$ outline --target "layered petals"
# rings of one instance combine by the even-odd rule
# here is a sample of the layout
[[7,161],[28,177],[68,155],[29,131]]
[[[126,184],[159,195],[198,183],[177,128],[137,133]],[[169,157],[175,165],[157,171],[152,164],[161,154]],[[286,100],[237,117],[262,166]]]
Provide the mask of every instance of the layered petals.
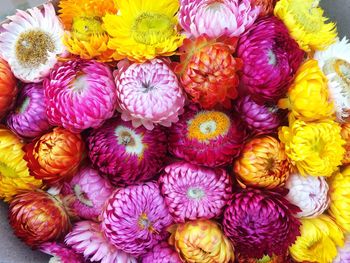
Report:
[[42,244],[39,248],[40,251],[44,253],[52,256],[52,257],[49,262],[70,263],[84,263],[85,261],[82,255],[76,253],[71,249],[70,249],[64,245],[56,242],[49,242]]
[[0,91],[1,89],[0,98],[0,119],[1,119],[12,109],[15,104],[18,91],[17,82],[7,62],[1,58],[0,59]]
[[152,250],[143,256],[141,262],[144,263],[182,263],[178,254],[172,246],[165,242],[163,242],[153,247],[153,249]]

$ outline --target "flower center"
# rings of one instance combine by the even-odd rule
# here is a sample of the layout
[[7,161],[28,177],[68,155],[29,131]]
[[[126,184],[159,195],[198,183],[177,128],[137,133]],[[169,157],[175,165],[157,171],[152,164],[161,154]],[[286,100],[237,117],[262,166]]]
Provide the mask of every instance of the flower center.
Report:
[[170,18],[163,14],[144,12],[136,18],[132,27],[132,35],[135,41],[139,43],[147,45],[151,45],[163,42],[168,38],[173,35],[174,31],[174,25]]
[[293,16],[297,23],[299,23],[307,32],[311,33],[315,33],[319,32],[322,28],[323,21],[319,18],[323,17],[318,8],[318,0],[312,2],[301,0],[292,0],[294,1],[290,1],[290,12],[291,10]]
[[269,158],[268,160],[267,158],[266,169],[267,171],[272,172],[273,172],[276,167],[276,163],[274,158]]
[[78,72],[75,78],[71,83],[71,89],[75,92],[79,93],[83,92],[88,85],[87,76],[87,75],[81,72]]
[[204,111],[197,114],[193,119],[189,121],[188,130],[188,137],[191,139],[196,139],[203,142],[207,142],[210,140],[218,138],[218,137],[226,135],[229,129],[230,125],[230,121],[229,117],[225,114],[221,112],[215,111]]
[[29,68],[38,67],[42,64],[44,64],[47,62],[48,52],[52,52],[56,49],[53,41],[48,33],[42,31],[32,30],[20,34],[15,46],[15,50],[17,59],[22,66]]
[[217,11],[221,10],[221,9],[224,5],[223,6],[224,1],[222,0],[208,0],[206,4],[206,7],[211,10],[213,11]]
[[79,186],[78,184],[74,186],[74,192],[76,197],[80,202],[89,207],[93,207],[93,202],[88,198],[86,193],[81,189],[80,184]]
[[125,146],[125,151],[130,154],[134,154],[142,158],[145,147],[142,141],[142,136],[138,134],[133,130],[127,127],[122,126],[118,126],[115,130],[115,135],[117,139],[118,144],[121,145]]
[[150,84],[152,83],[148,82],[144,82],[146,83],[142,83],[143,94],[144,93],[148,93],[148,92],[153,90],[153,89],[156,87]]
[[156,230],[153,228],[152,223],[149,219],[146,213],[142,213],[139,217],[138,220],[138,224],[139,226],[142,230],[147,229],[151,232],[155,232]]
[[55,257],[51,257],[48,263],[62,263],[61,259],[59,257],[53,256]]
[[16,171],[12,168],[10,167],[6,164],[2,162],[0,162],[0,180],[3,177],[15,177],[16,175]]
[[205,193],[203,189],[195,187],[190,187],[192,188],[189,188],[187,192],[187,196],[192,199],[198,200],[202,199],[205,195]]
[[350,63],[344,60],[340,59],[333,58],[328,60],[325,64],[323,68],[323,70],[327,75],[330,74],[335,73],[337,76],[337,80],[342,84],[348,88],[350,89]]
[[31,98],[27,97],[23,100],[22,104],[16,109],[17,114],[18,113],[24,113],[27,109],[30,103],[30,99]]
[[263,257],[262,258],[257,260],[257,263],[267,263],[271,261],[271,258],[267,255]]
[[91,36],[96,35],[102,34],[106,31],[103,30],[102,24],[102,20],[98,17],[77,17],[79,18],[74,18],[72,26],[72,32],[74,36],[80,40],[85,41],[87,41]]
[[274,66],[276,66],[277,62],[277,58],[274,52],[270,49],[268,52],[267,56],[268,60],[268,64]]

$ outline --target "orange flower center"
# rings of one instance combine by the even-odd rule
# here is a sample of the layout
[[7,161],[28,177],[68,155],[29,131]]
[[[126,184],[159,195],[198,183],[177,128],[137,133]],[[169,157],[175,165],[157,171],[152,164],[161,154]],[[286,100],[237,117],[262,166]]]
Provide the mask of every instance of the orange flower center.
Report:
[[147,229],[152,233],[158,232],[153,228],[152,223],[148,218],[147,214],[145,213],[143,213],[139,216],[138,223],[139,226],[142,230]]

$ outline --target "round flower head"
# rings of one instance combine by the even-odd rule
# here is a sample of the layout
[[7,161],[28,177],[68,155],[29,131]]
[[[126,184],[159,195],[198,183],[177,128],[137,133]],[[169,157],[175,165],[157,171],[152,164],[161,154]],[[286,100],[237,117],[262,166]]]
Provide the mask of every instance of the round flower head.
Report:
[[337,257],[333,260],[333,263],[345,263],[350,262],[350,236],[347,236],[346,240],[345,238],[345,245],[342,247],[338,247],[338,253]]
[[216,222],[208,220],[198,220],[194,221],[189,221],[183,224],[173,225],[169,230],[173,233],[169,240],[169,243],[174,246],[183,262],[189,262],[193,263],[196,262],[207,263],[216,262],[225,263],[234,262],[234,249],[232,244],[224,234]]
[[330,95],[335,106],[335,110],[339,121],[345,121],[349,118],[350,114],[350,76],[349,78],[350,70],[350,44],[347,38],[343,38],[340,42],[339,40],[330,46],[324,51],[317,51],[314,56],[314,57],[318,62],[321,69],[326,76],[328,80],[328,87]]
[[284,255],[289,246],[293,244],[300,232],[299,231],[300,222],[292,215],[300,211],[297,206],[292,205],[280,194],[276,192],[268,192],[255,189],[249,189],[234,193],[231,203],[224,213],[223,224],[225,233],[233,242],[238,253],[243,254],[249,257],[260,258],[266,255]]
[[43,11],[36,7],[25,11],[18,10],[15,15],[9,17],[9,22],[1,25],[2,29],[0,35],[0,52],[3,57],[9,64],[15,76],[19,79],[25,82],[40,82],[46,77],[57,62],[57,56],[61,55],[66,51],[62,42],[64,31],[55,13],[55,9],[51,3],[43,4]]
[[84,166],[74,176],[67,188],[63,188],[63,194],[66,196],[73,196],[73,200],[71,206],[78,216],[87,219],[96,219],[101,213],[105,202],[109,197],[112,193],[114,189],[108,180],[100,175],[97,171],[93,169],[88,166]]
[[180,50],[181,54],[180,61],[175,68],[175,72],[179,75],[182,85],[192,101],[198,103],[204,108],[208,109],[212,108],[218,104],[222,104],[228,109],[231,105],[230,100],[236,98],[238,94],[237,89],[239,82],[239,78],[237,71],[241,70],[243,65],[241,59],[235,58],[231,55],[235,52],[237,38],[230,38],[220,42],[215,39],[210,39],[204,35],[192,40],[187,38]]
[[0,126],[0,198],[5,200],[6,202],[11,201],[13,197],[19,193],[24,191],[33,190],[42,186],[42,181],[36,179],[30,175],[27,166],[27,162],[23,158],[26,153],[22,150],[23,146],[22,142],[10,131]]
[[173,123],[178,121],[178,115],[182,113],[185,101],[185,97],[180,86],[176,76],[170,69],[166,63],[159,59],[155,59],[141,64],[134,63],[129,66],[121,66],[120,70],[115,72],[115,78],[117,89],[118,102],[120,110],[122,114],[121,118],[125,121],[132,120],[134,127],[144,126],[151,131],[156,123],[168,127]]
[[39,248],[40,251],[49,255],[54,256],[50,259],[49,263],[84,263],[85,261],[81,254],[76,254],[74,251],[62,244],[55,242],[49,242],[42,244]]
[[250,0],[224,0],[220,1],[206,0],[180,0],[179,23],[189,36],[193,37],[197,37],[203,34],[206,34],[210,37],[214,37],[227,36],[231,37],[240,35],[249,27],[254,23],[259,14],[259,8],[251,6]]
[[27,138],[34,138],[41,135],[51,128],[47,118],[46,111],[46,103],[44,99],[44,93],[41,84],[27,84],[23,89],[22,87],[19,97],[17,101],[17,109],[9,114],[7,120],[7,124],[10,129],[17,134],[22,137]]
[[330,206],[328,212],[337,224],[339,226],[347,233],[350,233],[350,198],[349,194],[350,182],[350,167],[346,167],[346,169],[340,173],[338,173],[332,177],[329,183],[330,189],[330,200],[331,198]]
[[270,133],[275,132],[282,122],[285,116],[284,112],[275,105],[271,104],[272,105],[266,104],[259,104],[254,101],[250,95],[241,98],[237,101],[235,101],[235,108],[241,118],[246,124],[248,128],[255,132],[259,134],[264,133]]
[[125,263],[136,263],[137,261],[135,258],[122,251],[118,249],[108,241],[102,232],[101,227],[98,223],[93,222],[89,221],[80,221],[75,224],[72,230],[65,238],[65,243],[78,253],[84,255],[85,259],[89,259],[89,262],[114,263],[120,262]]
[[328,19],[323,16],[324,11],[319,5],[319,0],[281,0],[276,3],[274,14],[283,21],[288,28],[292,37],[298,42],[300,48],[308,52],[312,50],[324,49],[335,41],[337,35],[336,28],[334,23],[325,23]]
[[2,119],[15,104],[18,91],[17,82],[7,62],[0,57],[0,88],[1,92],[0,97],[0,119]]
[[316,217],[322,214],[328,208],[330,200],[328,194],[329,187],[324,177],[307,176],[303,176],[294,172],[289,178],[286,183],[286,187],[289,191],[286,199],[301,209],[301,211],[295,215],[300,218],[305,217]]
[[63,40],[69,52],[73,54],[78,55],[83,59],[95,59],[103,61],[111,60],[111,58],[113,51],[107,47],[109,36],[105,31],[102,24],[102,17],[108,13],[118,13],[113,0],[106,0],[102,1],[98,0],[61,0],[59,3],[60,10],[59,11],[59,16],[66,30],[68,31],[65,35]]
[[171,247],[168,243],[164,242],[163,242],[159,244],[155,246],[154,246],[152,250],[143,256],[141,262],[144,263],[183,263],[180,259],[178,254],[173,247]]
[[247,90],[257,102],[265,103],[268,102],[277,102],[277,100],[284,96],[294,76],[304,57],[304,52],[299,48],[297,43],[291,38],[285,25],[275,17],[272,16],[261,19],[254,24],[240,39],[237,52],[237,56],[243,60],[243,75],[241,80]]
[[47,102],[47,115],[50,123],[56,126],[61,126],[73,132],[78,133],[86,129],[98,127],[107,119],[112,117],[114,113],[116,100],[116,90],[111,71],[107,65],[90,60],[72,60],[56,66],[48,78],[44,82],[44,91]]
[[161,195],[157,184],[153,182],[149,182],[143,184],[131,186],[124,188],[118,188],[112,195],[105,205],[105,209],[102,215],[102,229],[109,240],[119,249],[136,256],[143,254],[146,250],[150,249],[158,243],[164,238],[164,232],[168,226],[173,222],[172,218],[169,213],[163,198]]
[[299,68],[294,81],[292,85],[291,85],[287,94],[288,98],[279,100],[279,106],[284,109],[288,108],[291,112],[291,117],[304,120],[305,121],[314,121],[331,118],[334,113],[334,105],[330,101],[329,93],[327,85],[327,79],[320,69],[316,60],[308,60]]
[[110,36],[108,47],[115,50],[114,59],[128,58],[129,60],[141,62],[155,58],[157,56],[172,56],[180,45],[181,47],[184,36],[181,36],[177,30],[177,12],[179,8],[179,1],[167,0],[154,1],[152,0],[142,0],[138,1],[126,0],[116,0],[115,3],[119,10],[117,14],[107,14],[103,19],[105,29]]
[[257,137],[248,142],[243,149],[240,157],[234,161],[233,169],[240,185],[244,188],[247,186],[271,189],[283,186],[289,175],[291,169],[291,165],[285,153],[284,146],[276,138],[269,136],[264,136],[262,137]]
[[39,190],[19,194],[10,202],[9,213],[9,222],[14,232],[14,234],[29,246],[35,248],[46,242],[57,240],[65,236],[65,235],[71,228],[69,217],[61,203],[57,199],[43,191]]
[[290,127],[282,127],[279,132],[279,138],[285,145],[286,153],[292,162],[292,163],[296,165],[299,171],[302,175],[321,176],[331,176],[333,172],[335,172],[341,164],[345,151],[343,147],[345,143],[341,137],[340,133],[341,131],[339,124],[331,120],[326,120],[321,122],[309,123],[308,124],[301,120],[296,120],[290,124]]
[[263,17],[265,16],[272,15],[275,5],[278,0],[251,0],[251,3],[253,7],[256,6],[260,8],[259,11],[259,17]]
[[224,169],[216,168],[208,168],[184,162],[176,162],[164,168],[164,173],[160,176],[159,181],[161,192],[169,209],[170,214],[173,216],[175,222],[184,222],[189,220],[204,219],[208,219],[218,217],[223,211],[224,206],[231,200],[232,192],[232,185],[229,176]]
[[169,152],[175,156],[186,161],[197,164],[212,167],[226,165],[232,162],[233,158],[238,156],[245,140],[247,136],[247,132],[245,127],[239,119],[225,112],[213,110],[211,111],[202,111],[194,105],[190,105],[177,123],[174,124],[169,131]]
[[298,237],[296,241],[289,249],[292,258],[298,262],[313,262],[326,263],[333,262],[332,260],[336,257],[337,253],[337,246],[343,246],[344,242],[344,237],[343,233],[333,220],[326,215],[321,215],[317,218],[305,219],[301,219],[302,225],[300,229],[302,235]]
[[344,147],[346,152],[345,153],[344,157],[342,161],[343,164],[349,164],[350,162],[350,123],[344,123],[341,127],[341,134],[342,138],[345,142],[345,143]]
[[46,184],[51,185],[64,181],[69,181],[77,170],[80,163],[83,157],[84,143],[80,135],[72,133],[62,128],[58,127],[45,134],[36,140],[24,146],[26,153],[24,158],[28,163],[28,167],[32,176],[38,179],[42,179]]
[[98,129],[93,130],[87,140],[89,151],[89,157],[95,168],[97,168],[101,173],[109,175],[110,181],[117,186],[120,182],[130,184],[148,180],[155,176],[157,172],[161,169],[167,153],[167,144],[166,135],[160,127],[156,127],[151,132],[143,127],[133,128],[131,122],[125,122],[116,118],[110,120]]

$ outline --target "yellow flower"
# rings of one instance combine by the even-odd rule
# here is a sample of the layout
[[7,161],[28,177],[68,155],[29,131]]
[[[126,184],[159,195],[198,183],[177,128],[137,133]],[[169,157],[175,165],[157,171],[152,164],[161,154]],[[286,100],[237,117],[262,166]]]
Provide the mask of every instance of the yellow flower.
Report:
[[13,133],[8,130],[4,128],[0,128],[0,198],[8,202],[12,200],[15,195],[23,191],[36,189],[42,187],[42,181],[30,176],[26,161],[23,160],[24,152],[22,149],[23,145],[17,137]]
[[343,159],[343,164],[350,164],[350,123],[344,123],[342,126],[341,135],[343,139],[346,142],[344,147],[346,151],[346,152]]
[[116,59],[127,58],[133,61],[143,62],[148,59],[152,59],[159,55],[162,56],[170,56],[174,54],[178,47],[182,45],[184,37],[177,32],[177,12],[179,8],[179,1],[167,0],[116,0],[119,11],[116,15],[108,14],[103,18],[104,25],[110,37],[108,47],[115,50],[114,57]]
[[283,21],[289,30],[292,36],[299,44],[300,48],[308,52],[312,50],[323,50],[333,43],[334,43],[337,36],[336,28],[334,23],[325,23],[329,19],[323,16],[324,10],[318,5],[320,0],[281,0],[277,2],[274,10],[274,14]]
[[301,120],[296,120],[290,124],[290,127],[282,127],[279,132],[280,141],[285,144],[286,153],[294,165],[296,165],[299,171],[302,175],[325,176],[331,176],[341,164],[345,151],[343,147],[345,143],[340,134],[341,128],[339,124],[331,120],[325,120],[321,122],[307,123]]
[[299,236],[294,244],[290,248],[290,253],[293,259],[299,262],[308,262],[329,263],[333,261],[337,254],[337,246],[344,246],[344,236],[342,231],[331,218],[325,215],[322,215],[316,218],[306,219],[301,219],[302,224],[301,229],[301,236]]
[[341,173],[337,173],[334,177],[332,177],[329,183],[330,187],[330,192],[329,190],[331,200],[330,207],[328,211],[335,221],[341,228],[345,230],[346,233],[350,233],[350,174],[350,166],[347,166]]
[[330,117],[334,117],[334,105],[329,101],[331,101],[329,96],[327,80],[320,68],[319,68],[317,60],[309,60],[300,67],[297,73],[296,77],[287,94],[288,98],[282,99],[279,102],[279,107],[286,109],[287,107],[291,112],[292,118],[301,119],[305,121],[313,121],[325,119]]
[[117,13],[117,10],[113,0],[61,0],[59,5],[60,9],[59,11],[60,15],[59,15],[65,28],[69,32],[65,34],[64,42],[69,52],[79,56],[84,59],[94,59],[102,61],[108,61],[112,59],[113,50],[109,49],[107,46],[109,38],[102,25],[102,17],[108,13]]

